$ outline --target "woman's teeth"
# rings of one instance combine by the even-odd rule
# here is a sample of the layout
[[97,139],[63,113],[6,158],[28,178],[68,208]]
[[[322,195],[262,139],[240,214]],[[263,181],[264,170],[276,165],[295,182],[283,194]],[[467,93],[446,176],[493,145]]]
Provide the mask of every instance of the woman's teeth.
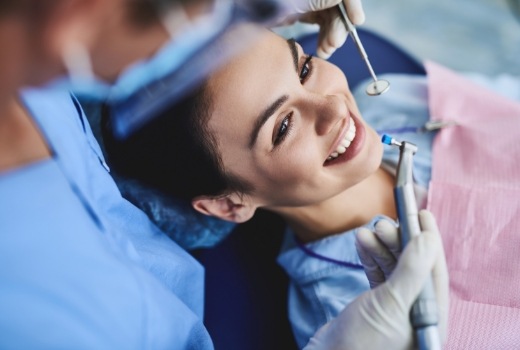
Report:
[[328,161],[336,158],[341,154],[345,153],[348,148],[351,144],[351,143],[354,139],[356,134],[356,127],[353,119],[351,117],[350,119],[350,123],[349,128],[343,139],[337,147],[335,151],[331,153],[327,159]]

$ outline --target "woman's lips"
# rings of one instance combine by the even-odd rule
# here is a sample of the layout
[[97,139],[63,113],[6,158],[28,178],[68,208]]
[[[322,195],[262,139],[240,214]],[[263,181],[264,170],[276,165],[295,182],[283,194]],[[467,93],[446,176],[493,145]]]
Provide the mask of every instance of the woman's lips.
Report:
[[[356,127],[355,136],[350,145],[343,154],[341,154],[336,158],[330,160],[326,160],[323,165],[326,166],[334,165],[348,161],[356,156],[360,152],[363,147],[366,131],[363,125],[354,115],[350,114],[350,118],[354,121]],[[350,126],[348,122],[345,126],[335,143],[330,154],[334,151],[344,138],[346,133]]]

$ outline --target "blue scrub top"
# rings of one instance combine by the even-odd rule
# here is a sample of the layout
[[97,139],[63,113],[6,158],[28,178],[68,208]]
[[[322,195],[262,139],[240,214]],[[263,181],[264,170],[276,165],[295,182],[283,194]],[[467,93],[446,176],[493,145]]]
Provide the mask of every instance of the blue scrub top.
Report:
[[109,173],[98,144],[79,105],[68,93],[56,91],[31,90],[21,93],[24,103],[45,137],[53,154],[51,158],[0,174],[0,348],[151,349],[214,349],[211,340],[202,322],[203,308],[203,268],[188,254],[152,224],[145,214],[123,198]]

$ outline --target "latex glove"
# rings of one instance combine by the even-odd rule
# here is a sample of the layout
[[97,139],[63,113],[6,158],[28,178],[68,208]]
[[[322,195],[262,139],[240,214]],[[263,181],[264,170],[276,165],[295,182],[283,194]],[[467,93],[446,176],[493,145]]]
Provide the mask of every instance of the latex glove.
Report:
[[[409,315],[410,309],[423,286],[426,279],[432,275],[438,304],[440,318],[439,329],[443,342],[446,337],[446,332],[448,308],[448,275],[441,240],[435,220],[432,214],[427,211],[422,211],[419,215],[423,233],[411,240],[402,253],[393,271],[386,282],[380,284],[375,288],[362,294],[351,303],[333,320],[324,325],[315,335],[304,349],[308,350],[341,349],[413,349],[413,331],[410,324]],[[390,241],[395,244],[395,238]]]
[[394,269],[397,263],[400,252],[401,245],[397,228],[393,223],[383,219],[377,222],[375,226],[375,233],[365,228],[360,229],[356,237],[356,245],[359,256],[370,284],[370,288],[375,288],[386,280]]
[[[341,19],[337,6],[342,0],[291,0],[292,6],[295,11],[304,14],[297,18],[302,22],[318,24],[320,27],[318,42],[318,47],[316,52],[317,56],[324,59],[328,59],[332,55],[336,49],[340,47],[345,43],[348,33]],[[359,25],[364,23],[365,19],[365,15],[362,7],[361,0],[343,0],[349,18],[354,25]]]

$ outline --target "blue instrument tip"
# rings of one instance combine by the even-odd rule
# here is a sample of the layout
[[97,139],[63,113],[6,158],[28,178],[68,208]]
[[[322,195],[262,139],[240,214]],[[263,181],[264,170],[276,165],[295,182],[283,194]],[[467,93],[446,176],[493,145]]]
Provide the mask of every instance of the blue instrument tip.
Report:
[[383,134],[381,142],[388,145],[392,145],[392,140],[394,139],[390,136],[386,134]]

